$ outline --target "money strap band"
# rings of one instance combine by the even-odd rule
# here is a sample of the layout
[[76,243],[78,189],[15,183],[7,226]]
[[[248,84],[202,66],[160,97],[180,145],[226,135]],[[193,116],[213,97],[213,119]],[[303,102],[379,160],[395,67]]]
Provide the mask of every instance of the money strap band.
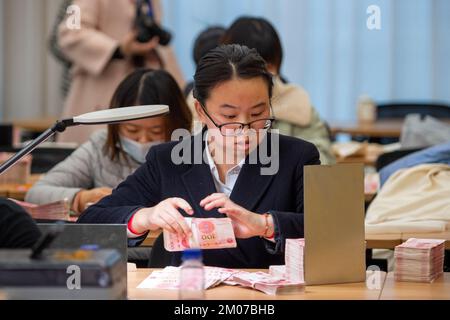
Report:
[[275,234],[275,229],[273,232],[270,236],[267,236],[267,233],[269,229],[269,219],[268,219],[270,214],[266,213],[264,214],[265,220],[265,227],[264,238],[269,239],[273,239]]

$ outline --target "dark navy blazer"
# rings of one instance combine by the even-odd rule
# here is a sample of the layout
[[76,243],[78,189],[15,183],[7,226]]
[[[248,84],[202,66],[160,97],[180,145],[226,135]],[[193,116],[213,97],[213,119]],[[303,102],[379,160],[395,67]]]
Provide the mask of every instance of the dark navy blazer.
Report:
[[[234,268],[268,268],[268,266],[284,264],[284,243],[286,238],[303,238],[303,166],[320,164],[319,153],[313,144],[296,138],[279,135],[279,151],[269,147],[267,152],[273,156],[279,155],[279,169],[275,175],[262,175],[260,169],[271,166],[258,158],[257,163],[251,164],[248,156],[241,170],[230,197],[233,202],[253,212],[262,214],[268,212],[273,215],[276,233],[275,244],[259,237],[247,239],[238,239],[237,249],[203,250],[204,265]],[[171,142],[152,147],[146,158],[147,161],[115,189],[112,194],[86,210],[79,219],[79,223],[100,223],[125,224],[136,211],[144,207],[151,207],[170,197],[184,198],[194,209],[194,217],[225,217],[216,210],[205,211],[199,204],[202,199],[216,191],[211,171],[208,165],[199,154],[199,150],[204,150],[205,146],[201,134],[178,142]],[[192,153],[187,157],[190,163],[175,164],[171,159],[172,150],[178,150],[184,147]],[[180,253],[170,253],[171,266],[181,264]],[[137,239],[129,239],[129,246],[138,245],[146,238],[144,236]],[[270,142],[276,140],[275,133],[268,133],[266,138]],[[192,164],[195,157],[202,163]],[[188,215],[181,210],[182,215]]]

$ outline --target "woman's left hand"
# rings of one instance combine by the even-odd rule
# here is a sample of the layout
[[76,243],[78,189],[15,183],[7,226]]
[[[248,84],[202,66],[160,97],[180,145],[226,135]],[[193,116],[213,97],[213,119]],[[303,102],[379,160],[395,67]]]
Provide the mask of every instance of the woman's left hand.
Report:
[[[219,212],[227,215],[232,221],[236,238],[242,238],[244,239],[257,236],[264,236],[266,231],[266,223],[264,215],[254,213],[236,204],[232,201],[223,193],[214,193],[202,200],[199,205],[208,211],[218,207]],[[269,226],[269,230],[273,230],[273,221],[270,217]]]

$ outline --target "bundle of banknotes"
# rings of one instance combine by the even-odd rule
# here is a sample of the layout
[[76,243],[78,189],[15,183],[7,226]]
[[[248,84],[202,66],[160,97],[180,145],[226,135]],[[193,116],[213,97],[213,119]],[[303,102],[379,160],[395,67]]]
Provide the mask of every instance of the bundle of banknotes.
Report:
[[56,202],[40,205],[19,201],[18,200],[10,199],[22,207],[33,219],[44,220],[71,220],[70,213],[70,204],[68,199],[61,200]]
[[252,288],[260,291],[266,294],[271,295],[294,293],[304,292],[304,282],[295,282],[284,279],[283,278],[274,276],[268,273],[262,272],[254,272],[240,271],[233,274],[229,279],[225,281],[225,284],[234,285],[239,285],[245,287]]
[[304,253],[305,241],[303,237],[298,239],[286,239],[285,252],[285,276],[287,280],[294,282],[304,282]]
[[274,277],[283,278],[281,279],[286,279],[286,266],[284,265],[273,265],[269,267],[269,274]]
[[[180,287],[179,286],[180,267],[169,266],[161,270],[156,270],[151,273],[137,288],[157,289],[176,290]],[[223,268],[211,267],[204,267],[204,290],[212,288],[222,283],[226,280],[230,278],[232,274],[238,272],[235,270]]]
[[435,239],[421,239],[411,238],[395,248],[394,256],[395,262],[395,280],[398,281],[425,282],[431,282],[443,274],[443,268],[445,248],[445,240]]
[[188,238],[185,238],[178,234],[169,232],[164,230],[163,234],[164,242],[164,246],[166,250],[171,252],[180,251],[191,248],[212,249],[233,248],[237,246],[231,219],[227,218],[185,218],[186,222],[192,231],[192,235]]
[[[204,269],[204,290],[209,289],[221,284],[242,286],[255,289],[270,295],[281,294],[304,291],[304,283],[294,283],[278,277],[271,276],[270,274],[262,272],[251,272],[215,267],[210,267],[206,266]],[[156,289],[175,290],[179,289],[179,283],[180,267],[167,267],[163,269],[154,271],[137,287],[140,289]]]

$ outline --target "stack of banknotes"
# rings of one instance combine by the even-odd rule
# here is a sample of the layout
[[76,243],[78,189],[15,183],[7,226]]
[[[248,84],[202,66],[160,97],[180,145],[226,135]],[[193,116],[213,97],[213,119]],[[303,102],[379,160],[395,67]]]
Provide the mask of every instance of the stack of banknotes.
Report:
[[266,294],[271,295],[283,294],[290,293],[297,293],[304,292],[304,282],[294,282],[278,277],[272,275],[268,273],[262,272],[254,272],[240,271],[233,274],[229,279],[225,281],[225,284],[234,285],[239,285],[245,287],[252,288],[261,291]]
[[285,271],[285,275],[287,280],[294,282],[304,282],[304,252],[305,242],[303,238],[297,239],[286,239],[285,252],[285,265],[286,263]]
[[286,239],[285,246],[285,265],[273,265],[269,267],[269,273],[273,276],[282,278],[292,282],[297,282],[304,283],[304,252],[305,242],[304,238],[299,238],[297,239]]
[[427,282],[431,282],[443,274],[443,268],[445,249],[445,240],[435,239],[420,239],[412,238],[395,248],[394,256],[395,262],[395,277],[396,281]]
[[70,202],[66,199],[51,203],[40,205],[24,202],[12,199],[9,199],[15,202],[23,208],[32,218],[40,220],[71,220],[70,213]]

